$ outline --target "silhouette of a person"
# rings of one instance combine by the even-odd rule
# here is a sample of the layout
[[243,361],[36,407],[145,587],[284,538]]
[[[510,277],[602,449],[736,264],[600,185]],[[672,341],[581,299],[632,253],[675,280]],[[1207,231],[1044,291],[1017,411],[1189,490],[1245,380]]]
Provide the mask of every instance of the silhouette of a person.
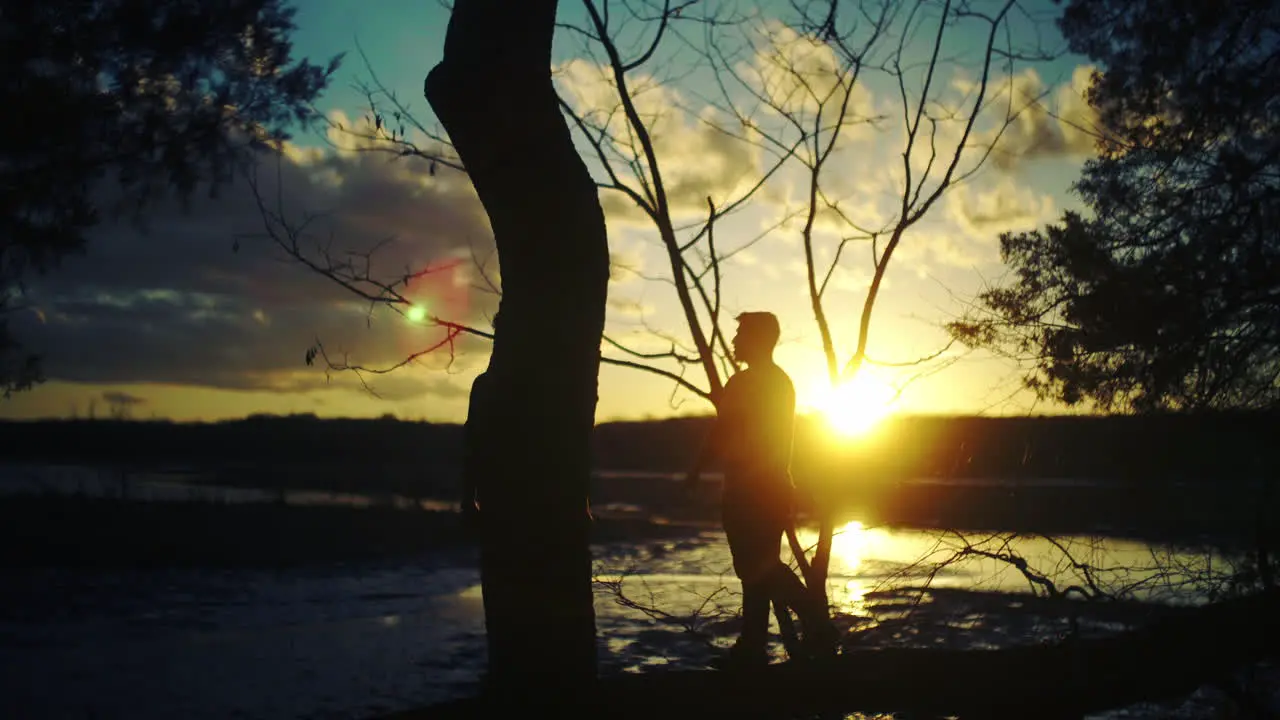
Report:
[[743,629],[729,657],[734,664],[767,664],[767,639],[771,599],[797,610],[808,633],[824,627],[802,583],[780,559],[780,541],[791,519],[792,485],[790,470],[796,393],[789,377],[773,360],[773,352],[780,335],[778,319],[769,312],[747,312],[737,316],[738,329],[733,340],[734,357],[748,367],[729,378],[717,403],[717,420],[687,480],[689,488],[696,486],[704,466],[715,456],[723,468],[722,521],[743,592]]

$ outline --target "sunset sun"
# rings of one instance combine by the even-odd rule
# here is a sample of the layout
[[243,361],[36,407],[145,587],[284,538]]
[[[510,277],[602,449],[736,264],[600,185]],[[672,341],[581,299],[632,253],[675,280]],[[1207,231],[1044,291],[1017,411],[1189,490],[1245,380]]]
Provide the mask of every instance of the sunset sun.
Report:
[[827,392],[817,406],[827,424],[841,436],[851,438],[865,435],[892,413],[896,393],[892,387],[866,372],[861,372],[854,379],[843,382]]

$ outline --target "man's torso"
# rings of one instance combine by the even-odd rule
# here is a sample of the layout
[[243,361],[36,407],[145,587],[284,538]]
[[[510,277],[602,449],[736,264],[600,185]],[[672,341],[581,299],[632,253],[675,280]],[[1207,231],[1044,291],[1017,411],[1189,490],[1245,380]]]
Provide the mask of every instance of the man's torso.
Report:
[[750,367],[732,377],[726,387],[718,422],[724,423],[721,450],[725,474],[724,501],[728,504],[773,505],[788,502],[790,492],[789,468],[792,445],[795,401],[794,388],[787,374],[776,365]]

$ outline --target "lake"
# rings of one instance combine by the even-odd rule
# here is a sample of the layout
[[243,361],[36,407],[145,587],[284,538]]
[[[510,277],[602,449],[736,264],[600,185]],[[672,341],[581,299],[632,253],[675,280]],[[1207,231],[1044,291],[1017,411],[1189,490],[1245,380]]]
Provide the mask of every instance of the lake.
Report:
[[[457,547],[397,558],[276,569],[218,568],[95,570],[28,568],[6,571],[0,596],[0,718],[356,718],[419,706],[475,691],[485,656],[481,598],[473,548]],[[850,517],[835,538],[829,594],[855,644],[868,646],[957,644],[979,648],[1055,637],[1069,628],[1060,605],[1039,607],[1032,591],[1047,581],[1058,587],[1103,588],[1133,599],[1174,606],[1201,602],[1209,585],[1232,570],[1228,558],[1213,552],[1111,538],[1025,536],[1008,533],[961,534],[867,526]],[[613,542],[596,546],[596,606],[604,672],[632,672],[664,666],[697,667],[732,640],[739,593],[723,534],[713,526],[690,526],[684,537]],[[159,479],[134,478],[123,491],[108,475],[66,470],[40,476],[35,492],[126,492],[136,499],[169,499],[184,492],[223,502],[268,502],[280,495],[252,489],[200,488]],[[1116,606],[1105,611],[1081,611],[1078,623],[1085,633],[1111,632],[1157,606]],[[361,505],[378,499],[305,492],[288,501]],[[1015,556],[1025,559],[1032,578],[1009,562]],[[813,530],[800,530],[802,545],[816,541]],[[7,488],[17,491],[11,468]]]

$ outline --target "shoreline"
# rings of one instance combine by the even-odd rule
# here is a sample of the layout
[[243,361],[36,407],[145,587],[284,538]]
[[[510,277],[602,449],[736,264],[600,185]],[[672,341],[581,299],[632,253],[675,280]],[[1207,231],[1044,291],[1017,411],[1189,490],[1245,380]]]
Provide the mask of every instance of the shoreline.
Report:
[[[439,505],[434,509],[407,509],[390,506],[297,505],[278,503],[222,503],[203,501],[137,501],[125,499],[48,495],[17,495],[0,499],[0,564],[8,568],[54,566],[76,567],[205,566],[288,567],[411,557],[440,552],[473,558],[477,548],[475,531],[464,526],[458,513]],[[877,522],[850,510],[840,514],[845,521],[860,520],[865,526],[905,531],[954,531],[972,534],[1007,533],[1069,537],[1092,537],[1141,542],[1178,548],[1211,548],[1225,551],[1241,547],[1241,538],[1232,535],[1169,531],[1165,528],[1124,529],[1058,524],[961,522],[950,526],[915,522]],[[716,509],[703,505],[681,513],[662,513],[635,508],[622,511],[595,510],[591,541],[594,546],[686,539],[721,531]]]

